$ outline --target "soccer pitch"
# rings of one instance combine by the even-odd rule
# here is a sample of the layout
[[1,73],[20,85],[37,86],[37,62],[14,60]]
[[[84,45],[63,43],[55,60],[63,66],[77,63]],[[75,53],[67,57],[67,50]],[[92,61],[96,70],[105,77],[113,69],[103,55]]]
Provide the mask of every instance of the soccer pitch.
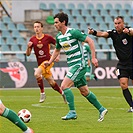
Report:
[[[78,89],[72,89],[73,94],[74,92],[75,100],[75,104],[78,117],[76,120],[66,120],[68,121],[61,120],[61,117],[67,114],[68,112],[68,107],[64,102],[61,95],[56,92],[52,89],[47,89],[45,90],[46,96],[46,101],[43,103],[39,104],[40,93],[39,89],[30,89],[26,88],[26,89],[4,90],[0,90],[0,97],[5,105],[10,108],[17,112],[23,108],[25,108],[29,110],[32,114],[32,116],[31,120],[27,125],[32,128],[34,129],[35,133],[133,133],[133,113],[126,113],[129,108],[122,94],[122,92],[120,88],[90,88],[91,91],[94,92],[100,102],[108,109],[108,113],[105,117],[104,121],[100,123],[98,122],[97,121],[99,113],[98,112],[79,92]],[[0,133],[23,133],[20,129],[4,118],[0,116]]]

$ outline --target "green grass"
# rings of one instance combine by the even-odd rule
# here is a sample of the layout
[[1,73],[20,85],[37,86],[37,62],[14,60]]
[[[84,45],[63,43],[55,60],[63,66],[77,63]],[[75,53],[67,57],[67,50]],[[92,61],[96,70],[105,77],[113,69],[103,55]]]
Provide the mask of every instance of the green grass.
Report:
[[[95,88],[90,90],[95,93],[100,102],[107,108],[109,112],[108,113],[105,117],[105,119],[102,123],[97,122],[98,116],[98,112],[84,97],[80,95],[79,91],[76,89],[72,89],[73,92],[75,97],[75,102],[76,110],[78,115],[78,119],[76,120],[71,120],[65,121],[61,120],[61,116],[65,116],[68,112],[68,108],[66,104],[64,104],[62,97],[56,92],[51,89],[47,89],[46,92],[47,98],[46,96],[46,100],[43,104],[38,103],[39,99],[39,89],[29,89],[7,90],[0,90],[0,97],[5,105],[9,108],[10,108],[17,112],[22,108],[26,108],[32,113],[32,117],[31,121],[27,124],[28,126],[33,128],[35,132],[36,133],[133,133],[133,114],[131,113],[126,113],[129,108],[123,96],[120,88]],[[22,131],[10,122],[4,118],[0,116],[0,133],[21,133]]]

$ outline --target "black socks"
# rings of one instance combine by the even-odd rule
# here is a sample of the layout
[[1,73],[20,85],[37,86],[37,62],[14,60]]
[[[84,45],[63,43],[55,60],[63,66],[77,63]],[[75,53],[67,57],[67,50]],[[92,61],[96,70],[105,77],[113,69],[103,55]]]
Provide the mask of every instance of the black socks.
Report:
[[130,107],[133,107],[133,103],[132,96],[128,88],[124,90],[123,89],[123,94],[126,100]]

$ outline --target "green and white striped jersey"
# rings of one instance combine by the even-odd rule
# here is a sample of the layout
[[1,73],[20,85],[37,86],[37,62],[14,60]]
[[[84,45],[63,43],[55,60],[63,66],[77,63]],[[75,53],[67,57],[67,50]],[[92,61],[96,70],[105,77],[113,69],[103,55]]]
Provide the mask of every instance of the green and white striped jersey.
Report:
[[88,65],[88,60],[91,60],[91,53],[90,46],[86,43],[84,43],[83,46],[84,53],[84,57],[86,62],[86,65]]
[[85,41],[85,40],[87,36],[87,35],[82,32],[79,30],[71,28],[68,28],[65,34],[64,35],[60,32],[57,34],[56,39],[56,49],[64,48],[63,49],[67,57],[67,61],[68,67],[74,67],[75,65],[79,65],[84,67],[85,65],[85,61],[84,56],[83,47],[81,42]]

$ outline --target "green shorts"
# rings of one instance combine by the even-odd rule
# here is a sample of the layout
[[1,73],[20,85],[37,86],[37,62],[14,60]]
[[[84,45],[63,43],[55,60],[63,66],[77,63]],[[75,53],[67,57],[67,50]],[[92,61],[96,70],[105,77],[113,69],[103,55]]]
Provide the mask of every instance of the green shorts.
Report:
[[66,75],[67,77],[71,79],[74,83],[74,86],[78,88],[82,86],[85,86],[86,84],[86,79],[85,75],[86,71],[87,68],[85,67],[79,66],[81,65],[77,65],[73,67],[72,67]]
[[92,66],[90,65],[91,66],[87,66],[87,70],[85,75],[86,77],[90,77],[92,74]]

